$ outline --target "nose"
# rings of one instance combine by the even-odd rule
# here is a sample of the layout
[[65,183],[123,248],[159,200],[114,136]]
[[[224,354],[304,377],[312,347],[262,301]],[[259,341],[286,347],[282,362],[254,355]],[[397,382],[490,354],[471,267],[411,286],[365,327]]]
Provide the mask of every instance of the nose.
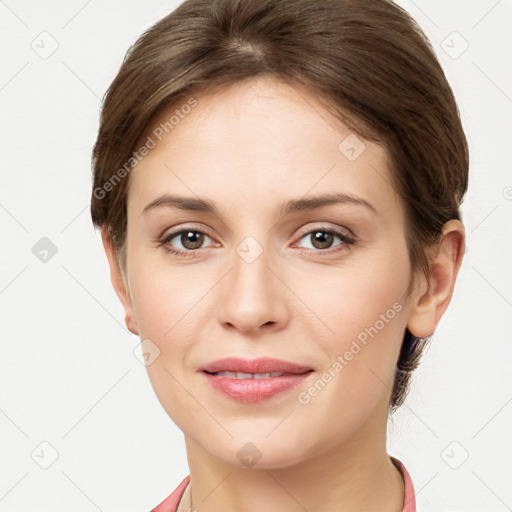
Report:
[[231,269],[227,275],[220,284],[218,314],[219,322],[227,328],[234,329],[246,335],[258,334],[263,328],[268,332],[282,329],[287,325],[290,316],[287,304],[286,295],[287,289],[279,272],[272,260],[265,249],[253,260],[242,252],[235,252],[231,261]]

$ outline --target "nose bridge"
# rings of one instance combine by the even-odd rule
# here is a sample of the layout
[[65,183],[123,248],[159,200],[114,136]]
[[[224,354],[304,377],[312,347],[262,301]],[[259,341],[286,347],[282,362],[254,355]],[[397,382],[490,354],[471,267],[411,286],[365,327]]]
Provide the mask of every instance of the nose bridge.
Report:
[[221,303],[219,309],[219,322],[228,323],[245,332],[251,332],[268,323],[280,323],[284,320],[285,310],[285,298],[281,296],[282,292],[279,281],[273,274],[272,268],[274,259],[270,253],[269,244],[262,240],[261,242],[253,236],[247,236],[234,248],[230,263],[231,270],[225,280],[222,289]]

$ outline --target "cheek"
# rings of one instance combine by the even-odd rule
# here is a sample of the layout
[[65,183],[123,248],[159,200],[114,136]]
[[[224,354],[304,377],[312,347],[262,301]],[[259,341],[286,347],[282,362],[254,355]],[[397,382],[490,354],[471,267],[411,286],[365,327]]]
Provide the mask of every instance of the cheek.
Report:
[[150,338],[165,351],[187,339],[183,332],[194,320],[194,308],[199,304],[201,297],[205,292],[204,281],[198,279],[196,274],[188,267],[174,266],[166,260],[163,247],[158,249],[139,247],[135,245],[129,253],[128,263],[133,310],[141,338]]
[[149,337],[154,336],[155,342],[159,340],[164,341],[171,338],[178,324],[179,317],[185,315],[184,307],[189,301],[187,297],[187,291],[189,287],[180,285],[179,276],[173,276],[171,272],[166,275],[153,270],[146,272],[137,270],[137,276],[130,284],[132,292],[132,300],[133,308],[141,336]]
[[184,390],[189,387],[186,358],[196,339],[200,338],[197,331],[202,322],[198,322],[197,314],[201,305],[201,299],[209,288],[204,286],[198,286],[194,278],[191,283],[190,272],[173,271],[169,266],[163,267],[149,264],[148,260],[143,262],[134,256],[130,283],[133,309],[141,340],[150,340],[142,343],[148,343],[156,357],[146,368],[150,382],[161,405],[178,427],[186,429],[192,406],[190,395]]
[[321,373],[328,382],[325,387],[331,391],[318,393],[319,402],[330,401],[343,402],[344,406],[336,408],[340,414],[344,414],[342,409],[350,403],[357,403],[358,407],[365,406],[371,409],[383,394],[391,391],[396,363],[407,323],[408,302],[404,296],[409,285],[410,269],[405,245],[379,252],[379,257],[362,265],[334,268],[326,274],[324,268],[313,282],[324,283],[315,287],[304,284],[300,294],[308,297],[307,305],[322,320],[320,325],[316,320],[309,322],[310,333],[324,354],[324,366]]

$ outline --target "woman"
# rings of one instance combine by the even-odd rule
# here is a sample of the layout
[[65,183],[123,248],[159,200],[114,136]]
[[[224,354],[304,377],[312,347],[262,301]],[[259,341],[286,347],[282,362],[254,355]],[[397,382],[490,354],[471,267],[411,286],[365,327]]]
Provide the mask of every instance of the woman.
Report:
[[127,328],[141,338],[150,381],[164,410],[184,433],[190,474],[154,511],[321,510],[407,512],[416,511],[413,483],[404,465],[386,452],[387,416],[402,404],[422,352],[448,306],[463,257],[465,236],[459,209],[468,185],[468,148],[452,91],[426,37],[406,12],[388,0],[188,0],[146,32],[130,50],[106,96],[94,154],[94,178],[91,209],[93,221],[100,228],[111,271],[112,284],[125,309]]

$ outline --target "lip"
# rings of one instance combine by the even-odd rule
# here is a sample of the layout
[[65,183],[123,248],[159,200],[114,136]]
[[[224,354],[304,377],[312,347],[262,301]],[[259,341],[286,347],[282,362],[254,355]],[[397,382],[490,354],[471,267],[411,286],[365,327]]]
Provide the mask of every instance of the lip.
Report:
[[[231,357],[218,360],[201,367],[200,370],[207,380],[210,386],[215,390],[230,398],[243,403],[257,403],[269,399],[278,394],[292,389],[302,383],[314,373],[313,368],[286,361],[269,358],[261,358],[253,360],[247,360]],[[225,375],[221,376],[212,374],[223,371],[246,373],[260,373],[285,372],[282,376],[258,379],[236,379]]]
[[259,373],[282,372],[296,374],[302,374],[313,369],[313,368],[287,361],[271,358],[264,357],[252,360],[248,360],[236,357],[229,357],[220,359],[207,364],[198,369],[202,372],[215,373],[223,371],[227,371],[245,373]]

